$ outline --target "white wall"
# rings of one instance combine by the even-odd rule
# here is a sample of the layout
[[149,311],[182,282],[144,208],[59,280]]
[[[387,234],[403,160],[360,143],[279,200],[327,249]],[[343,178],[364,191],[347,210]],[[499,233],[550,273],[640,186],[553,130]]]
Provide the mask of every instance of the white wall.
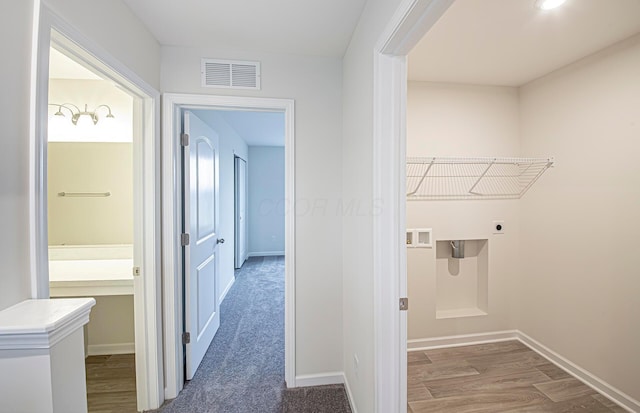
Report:
[[[375,397],[373,280],[372,276],[373,248],[372,239],[373,171],[372,167],[373,149],[373,53],[375,45],[401,0],[368,0],[343,60],[343,113],[342,166],[342,194],[344,205],[352,204],[359,208],[343,214],[342,242],[343,260],[342,264],[343,282],[343,349],[344,353],[343,366],[348,384],[353,396],[352,401],[359,412],[374,412]],[[354,354],[359,358],[358,372],[354,366]]]
[[573,362],[638,400],[640,396],[640,332],[638,321],[640,306],[640,256],[635,249],[640,231],[640,140],[640,36],[525,86],[521,90],[522,146],[524,153],[534,155],[555,155],[557,166],[544,177],[522,201],[522,260],[519,299],[521,303],[519,329]]
[[[407,201],[407,228],[433,228],[433,240],[488,239],[488,307],[486,316],[479,316],[436,320],[436,297],[438,292],[435,241],[433,248],[407,248],[408,293],[411,304],[408,314],[408,340],[415,340],[452,335],[505,330],[514,328],[515,310],[514,295],[519,253],[519,209],[517,200]],[[493,156],[514,157],[520,155],[518,92],[516,88],[461,85],[409,81],[407,111],[407,157],[454,156],[488,157]],[[505,234],[492,235],[494,219],[505,221]]]
[[234,203],[235,185],[234,177],[235,171],[235,155],[247,160],[248,150],[246,142],[229,125],[217,111],[209,110],[198,110],[193,112],[219,135],[219,155],[220,169],[219,173],[220,221],[220,238],[225,238],[225,243],[219,245],[220,264],[218,278],[218,284],[220,288],[220,293],[223,295],[234,279],[235,262],[234,257],[235,236],[234,215],[235,207]]
[[257,256],[263,253],[270,254],[283,253],[285,244],[285,194],[284,181],[285,177],[284,158],[284,147],[250,146],[249,150],[248,177],[248,228],[249,254]]
[[[334,211],[341,194],[341,155],[339,150],[341,139],[341,59],[227,51],[192,48],[162,47],[162,91],[169,92],[266,97],[295,99],[295,149],[296,165],[295,172],[297,201],[300,207],[296,215],[296,375],[342,371],[342,310],[341,267],[342,255],[340,242],[341,217]],[[200,86],[200,57],[254,60],[262,62],[262,91],[253,91],[204,88]],[[314,211],[308,205],[318,206]]]
[[159,44],[138,18],[133,13],[122,0],[99,1],[71,0],[42,0],[47,6],[91,40],[100,46],[120,62],[124,64],[154,88],[158,89],[160,82],[160,49]]
[[408,82],[407,125],[407,156],[466,156],[481,157],[500,156],[505,157],[520,156],[518,90],[514,88],[421,82]]
[[2,262],[2,288],[0,288],[0,310],[8,307],[29,297],[29,223],[28,218],[29,198],[28,175],[30,71],[33,0],[4,2],[0,16],[0,53],[4,56],[12,56],[0,65],[0,106],[4,109],[0,110],[0,124],[3,125],[0,135],[0,226],[4,235],[0,247],[0,262]]
[[115,346],[115,348],[127,348],[133,350],[135,340],[134,329],[134,300],[133,295],[124,295],[120,296],[104,296],[94,297],[96,300],[96,304],[92,309],[90,316],[90,321],[86,326],[86,339],[90,353],[99,349],[109,348],[109,346]]
[[[48,144],[48,241],[50,245],[133,244],[133,164],[132,157],[133,149],[131,143],[64,142],[53,142]],[[110,192],[110,197],[60,197],[59,192]]]

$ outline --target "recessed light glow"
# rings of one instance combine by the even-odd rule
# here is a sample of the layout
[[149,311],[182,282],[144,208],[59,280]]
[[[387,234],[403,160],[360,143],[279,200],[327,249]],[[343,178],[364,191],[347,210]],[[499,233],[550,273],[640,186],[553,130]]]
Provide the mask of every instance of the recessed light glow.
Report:
[[535,5],[538,8],[542,10],[550,10],[558,7],[562,5],[567,0],[536,0]]

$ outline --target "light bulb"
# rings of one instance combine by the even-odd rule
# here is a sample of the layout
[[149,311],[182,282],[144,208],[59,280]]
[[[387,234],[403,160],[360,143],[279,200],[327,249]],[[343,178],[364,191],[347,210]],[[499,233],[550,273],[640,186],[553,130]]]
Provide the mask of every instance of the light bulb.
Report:
[[70,126],[72,125],[69,119],[64,116],[57,115],[53,115],[49,117],[48,123],[47,140],[50,141],[58,141],[62,140],[69,134]]
[[536,0],[535,5],[538,9],[543,10],[550,10],[556,8],[560,6],[566,2],[566,0]]
[[91,116],[87,115],[80,115],[78,118],[76,126],[83,129],[89,128],[94,126],[93,120],[92,120]]

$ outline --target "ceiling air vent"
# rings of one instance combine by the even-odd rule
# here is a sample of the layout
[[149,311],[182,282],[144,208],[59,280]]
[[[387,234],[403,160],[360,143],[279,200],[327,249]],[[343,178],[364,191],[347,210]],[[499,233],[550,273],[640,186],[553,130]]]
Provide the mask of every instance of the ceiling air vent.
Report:
[[260,89],[260,62],[205,59],[203,57],[201,66],[202,86],[207,87],[242,89]]

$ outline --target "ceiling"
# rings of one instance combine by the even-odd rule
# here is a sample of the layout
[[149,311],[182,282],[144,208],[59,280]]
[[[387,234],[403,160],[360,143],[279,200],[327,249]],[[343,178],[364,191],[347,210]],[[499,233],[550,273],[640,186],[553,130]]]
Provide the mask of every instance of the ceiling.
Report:
[[236,132],[249,146],[284,146],[285,128],[284,112],[247,111],[207,110],[192,110],[196,115],[206,123],[215,128],[215,124],[217,120],[214,114],[220,115]]
[[50,79],[70,79],[93,80],[101,80],[102,78],[97,75],[55,49],[50,48],[49,75]]
[[640,32],[640,0],[567,0],[564,5],[554,10],[542,11],[534,7],[534,0],[457,0],[411,52],[409,56],[409,80],[489,85],[520,86]]
[[179,1],[157,0],[123,0],[129,7],[144,23],[159,42],[163,45],[186,46],[201,46],[239,50],[342,57],[347,47],[366,0],[214,0],[183,0]]

